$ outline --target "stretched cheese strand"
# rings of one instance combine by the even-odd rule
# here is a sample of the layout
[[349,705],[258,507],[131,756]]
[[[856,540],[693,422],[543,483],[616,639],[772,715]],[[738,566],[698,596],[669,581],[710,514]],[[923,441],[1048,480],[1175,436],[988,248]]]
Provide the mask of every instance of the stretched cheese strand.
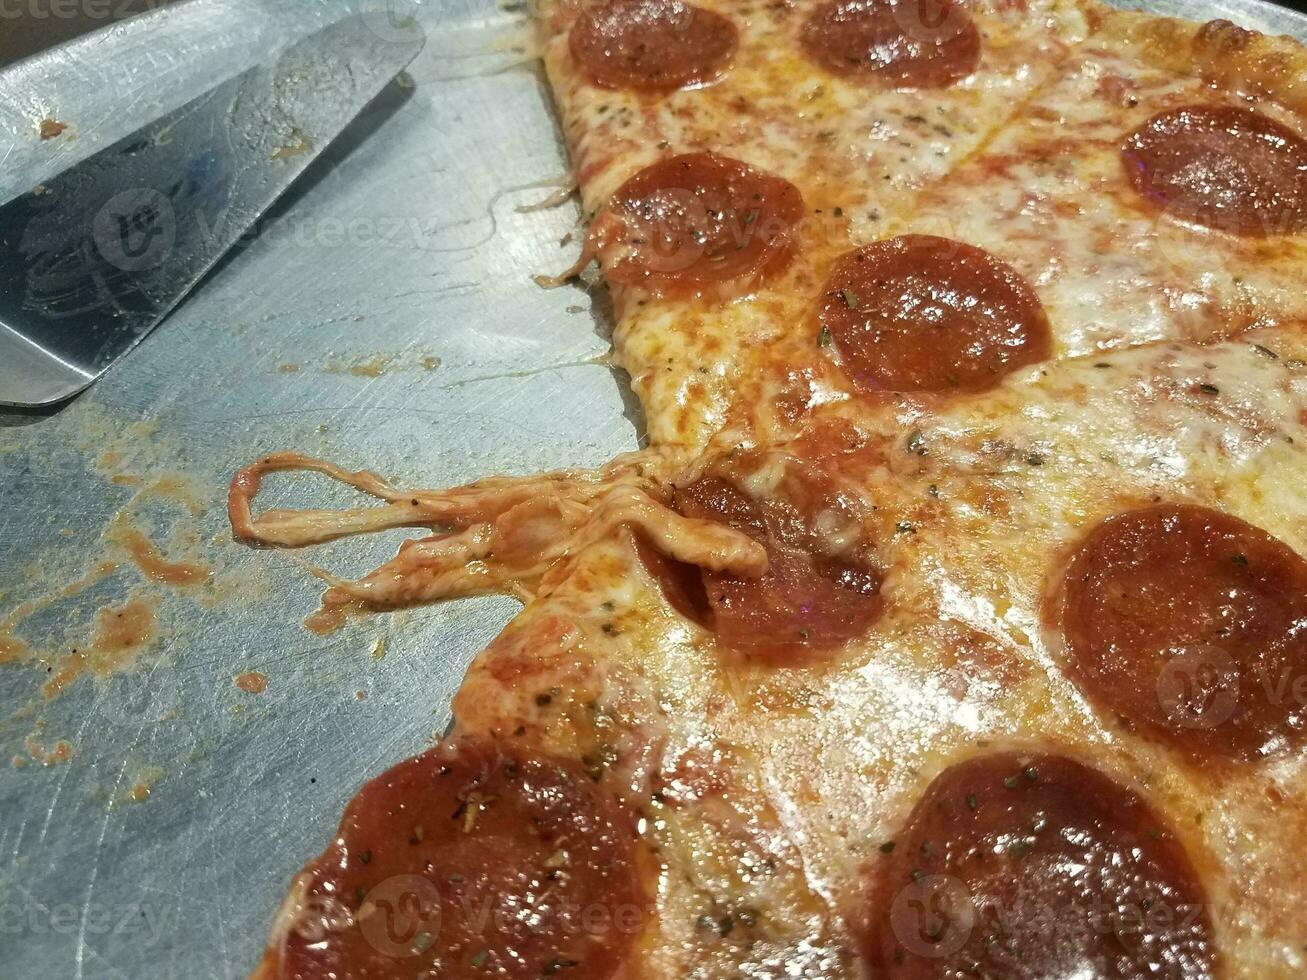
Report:
[[[648,452],[625,455],[601,470],[562,472],[523,478],[494,478],[447,490],[400,490],[369,471],[350,472],[327,462],[291,452],[270,455],[236,473],[229,492],[229,516],[237,538],[277,547],[301,547],[352,535],[402,527],[429,527],[437,534],[404,543],[395,558],[355,582],[342,581],[322,570],[316,573],[330,583],[316,627],[333,627],[351,609],[387,609],[455,597],[506,592],[526,601],[565,576],[569,556],[625,527],[637,529],[659,550],[679,561],[712,570],[757,578],[768,568],[765,548],[748,536],[715,522],[682,517],[659,500],[666,493],[660,474],[681,462],[674,452]],[[265,474],[293,470],[318,472],[386,502],[380,506],[342,510],[271,510],[255,518],[251,507]]]

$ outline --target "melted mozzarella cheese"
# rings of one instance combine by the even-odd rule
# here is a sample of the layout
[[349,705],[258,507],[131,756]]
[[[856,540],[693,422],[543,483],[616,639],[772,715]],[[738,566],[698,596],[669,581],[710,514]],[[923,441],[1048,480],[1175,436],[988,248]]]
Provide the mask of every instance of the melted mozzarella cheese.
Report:
[[[987,49],[980,73],[952,90],[883,94],[819,73],[797,55],[793,37],[806,4],[703,1],[742,24],[736,67],[718,84],[657,99],[601,90],[581,79],[566,50],[567,9],[545,11],[545,56],[591,215],[630,174],[665,153],[708,147],[794,180],[817,218],[791,270],[757,294],[719,307],[617,291],[616,351],[646,409],[655,450],[600,471],[410,495],[366,474],[343,474],[388,503],[368,514],[249,515],[249,486],[233,520],[289,544],[384,526],[425,524],[515,543],[505,554],[478,539],[469,560],[530,601],[472,667],[454,703],[458,731],[519,740],[579,760],[640,815],[655,914],[625,977],[865,977],[854,934],[867,913],[865,877],[934,774],[967,756],[1008,746],[1075,754],[1146,797],[1177,831],[1209,890],[1224,974],[1252,979],[1300,976],[1307,968],[1307,922],[1287,912],[1307,903],[1307,752],[1225,774],[1196,770],[1094,708],[1065,675],[1060,638],[1043,610],[1071,547],[1103,517],[1159,499],[1202,503],[1244,518],[1307,555],[1307,340],[1297,328],[1302,300],[1299,244],[1239,242],[1145,215],[1124,189],[1114,151],[1123,129],[1196,94],[1194,81],[1148,64],[1145,49],[1085,43],[1081,8],[1055,3],[976,5]],[[885,618],[823,666],[771,669],[724,656],[710,633],[676,613],[637,554],[636,533],[674,557],[712,567],[755,568],[748,539],[688,523],[664,507],[672,488],[700,473],[710,455],[744,443],[773,449],[747,487],[761,497],[778,489],[776,462],[790,452],[823,469],[850,501],[884,568]],[[834,353],[820,344],[811,313],[827,267],[845,248],[901,230],[950,235],[987,248],[1025,272],[1050,313],[1058,359],[1019,371],[983,395],[855,397]],[[449,555],[416,552],[379,573],[396,600],[432,599],[460,569]],[[1108,97],[1127,90],[1139,101],[1123,108]],[[841,544],[857,543],[841,522]]]
[[909,208],[914,195],[971,154],[1054,70],[1087,29],[1079,7],[1065,0],[1036,0],[1030,3],[983,2],[967,7],[984,35],[982,62],[976,73],[951,87],[927,91],[877,91],[858,81],[831,75],[807,61],[797,42],[799,28],[814,3],[730,2],[715,0],[701,4],[732,18],[741,31],[733,67],[718,83],[654,98],[598,87],[585,78],[568,51],[569,4],[547,9],[542,19],[544,60],[566,131],[587,217],[593,217],[625,179],[664,155],[709,149],[788,179],[803,192],[809,210],[800,232],[801,256],[789,274],[743,299],[725,306],[656,300],[637,289],[616,289],[615,362],[631,374],[653,440],[701,446],[722,426],[752,348],[773,343],[806,322],[830,260],[853,245],[882,237],[894,218]]
[[[1214,343],[1252,328],[1307,325],[1307,291],[1301,287],[1307,266],[1307,237],[1240,238],[1175,219],[1143,199],[1130,185],[1118,151],[1128,134],[1158,113],[1180,106],[1244,101],[1213,90],[1197,78],[1154,68],[1130,47],[1102,48],[1092,40],[1081,47],[1064,76],[1041,91],[984,149],[918,198],[916,210],[895,224],[893,234],[927,230],[984,247],[1016,267],[1037,290],[1053,324],[1057,352],[1071,355],[1176,337]],[[1254,108],[1305,134],[1307,122],[1271,100],[1248,100]]]
[[[810,977],[861,977],[852,932],[865,913],[864,876],[934,773],[981,750],[1013,747],[1075,754],[1144,794],[1174,828],[1203,875],[1227,975],[1252,978],[1295,977],[1303,969],[1307,927],[1281,911],[1307,901],[1307,858],[1285,843],[1307,835],[1307,754],[1221,776],[1194,769],[1094,709],[1064,674],[1057,634],[1046,626],[1042,603],[1070,547],[1101,518],[1153,500],[1183,500],[1220,508],[1258,525],[1307,555],[1307,365],[1307,339],[1267,333],[1257,341],[1205,348],[1175,343],[1074,361],[1014,378],[993,393],[913,415],[920,447],[907,449],[896,405],[874,412],[839,406],[813,424],[851,423],[859,431],[856,445],[805,454],[868,506],[865,530],[885,562],[887,615],[870,635],[821,668],[774,670],[723,660],[710,634],[680,618],[666,603],[622,536],[594,544],[550,597],[532,606],[475,667],[460,698],[494,703],[490,712],[459,711],[460,725],[549,727],[530,697],[539,685],[575,689],[577,657],[603,667],[605,681],[584,685],[601,704],[620,703],[625,726],[610,763],[649,820],[648,836],[659,857],[658,932],[645,937],[648,976],[734,977],[780,975],[786,966]],[[706,759],[699,776],[710,788],[668,795],[666,773],[690,756]],[[527,687],[506,686],[494,665],[504,655],[545,671]],[[558,726],[570,751],[592,752],[580,721]],[[767,464],[749,486],[761,494],[778,485]],[[556,634],[567,623],[566,655],[536,634]],[[591,726],[587,738],[613,738],[603,726]]]

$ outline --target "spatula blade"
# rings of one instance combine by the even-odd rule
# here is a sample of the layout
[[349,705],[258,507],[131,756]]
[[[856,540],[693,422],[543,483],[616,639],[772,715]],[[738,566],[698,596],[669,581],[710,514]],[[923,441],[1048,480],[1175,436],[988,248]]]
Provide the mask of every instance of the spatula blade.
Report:
[[426,39],[416,24],[390,21],[378,32],[375,15],[350,16],[289,47],[274,63],[247,71],[0,208],[0,404],[27,407],[52,405],[82,391],[146,336],[257,221],[363,108],[419,53]]

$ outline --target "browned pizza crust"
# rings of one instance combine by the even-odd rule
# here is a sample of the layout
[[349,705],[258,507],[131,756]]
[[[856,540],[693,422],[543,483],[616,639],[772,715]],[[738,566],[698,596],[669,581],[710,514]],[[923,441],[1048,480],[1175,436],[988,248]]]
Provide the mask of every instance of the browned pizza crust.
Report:
[[1102,4],[1086,4],[1086,15],[1098,39],[1135,47],[1151,64],[1180,73],[1196,75],[1215,86],[1237,94],[1272,99],[1297,112],[1307,112],[1307,49],[1299,39],[1285,35],[1270,35],[1240,27],[1228,20],[1219,19],[1201,23],[1119,9]]

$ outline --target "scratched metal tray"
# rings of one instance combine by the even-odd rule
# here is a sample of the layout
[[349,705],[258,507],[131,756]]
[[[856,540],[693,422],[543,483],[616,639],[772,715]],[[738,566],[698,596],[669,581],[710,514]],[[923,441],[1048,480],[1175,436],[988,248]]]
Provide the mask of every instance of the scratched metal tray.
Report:
[[[359,573],[392,553],[402,533],[355,539],[306,553],[255,552],[232,543],[224,512],[224,489],[234,468],[267,450],[293,447],[423,486],[452,485],[485,475],[597,464],[639,444],[641,428],[619,376],[605,366],[607,315],[600,301],[578,290],[540,291],[529,277],[567,264],[560,243],[578,220],[574,207],[519,211],[547,196],[566,166],[545,87],[523,49],[525,13],[484,0],[452,0],[420,9],[430,40],[424,55],[347,132],[242,249],[158,331],[87,394],[54,415],[0,415],[0,662],[19,637],[39,658],[0,665],[0,978],[239,978],[255,965],[272,914],[292,873],[327,842],[342,806],[363,780],[427,745],[449,722],[449,699],[471,658],[515,611],[508,599],[471,600],[361,621],[325,639],[300,627],[320,591],[303,566],[306,558],[344,573]],[[1225,16],[1245,25],[1307,37],[1307,18],[1252,0],[1216,3],[1157,0],[1151,8],[1197,18]],[[211,564],[210,580],[184,587],[152,581],[128,558],[122,541],[135,528],[169,556]],[[106,650],[104,606],[152,619],[144,649]],[[323,484],[270,484],[264,506],[347,497]],[[0,103],[42,109],[35,81],[27,94],[0,87]],[[266,691],[248,694],[233,682],[248,672],[267,675]],[[94,142],[99,119],[72,120]],[[31,614],[16,626],[4,620],[24,602]],[[134,665],[101,677],[115,655]],[[91,644],[96,663],[76,661]]]

